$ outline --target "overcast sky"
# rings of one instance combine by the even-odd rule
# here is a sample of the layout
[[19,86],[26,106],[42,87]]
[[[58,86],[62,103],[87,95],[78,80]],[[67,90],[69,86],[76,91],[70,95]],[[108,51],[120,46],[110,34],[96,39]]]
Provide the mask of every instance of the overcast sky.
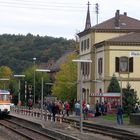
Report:
[[[85,21],[87,12],[87,4],[88,0],[0,0],[0,34],[5,34],[3,33],[12,34],[22,34],[27,35],[25,34],[30,33],[36,35],[45,36],[62,37],[70,39],[74,37],[76,33],[83,30],[85,25]],[[89,0],[90,4],[91,19],[92,25],[95,25],[96,23],[95,4],[98,3],[99,5],[99,23],[110,18],[114,17],[116,10],[119,9],[121,14],[122,14],[127,11],[127,15],[134,18],[139,19],[140,19],[140,15],[139,11],[140,5],[140,1],[138,0]]]

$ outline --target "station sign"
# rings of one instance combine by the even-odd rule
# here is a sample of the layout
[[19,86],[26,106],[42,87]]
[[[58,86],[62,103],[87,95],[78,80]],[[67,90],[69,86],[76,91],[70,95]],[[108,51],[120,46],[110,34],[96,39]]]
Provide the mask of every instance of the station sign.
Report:
[[140,57],[140,51],[131,51],[130,53],[130,57]]

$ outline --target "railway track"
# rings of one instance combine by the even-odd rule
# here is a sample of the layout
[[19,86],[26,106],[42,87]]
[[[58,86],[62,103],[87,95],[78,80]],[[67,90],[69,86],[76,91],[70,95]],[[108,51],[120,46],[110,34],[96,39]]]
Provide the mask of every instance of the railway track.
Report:
[[5,129],[9,129],[19,135],[29,140],[58,140],[58,138],[56,138],[47,134],[44,133],[38,130],[28,127],[21,123],[21,124],[18,123],[11,120],[1,120],[0,122],[0,126],[1,125],[5,127],[7,128]]
[[[83,131],[87,134],[94,134],[92,135],[97,134],[102,135],[104,137],[108,136],[109,137],[114,139],[123,140],[140,140],[140,136],[135,134],[135,133],[128,131],[122,129],[122,130],[116,128],[108,127],[110,126],[105,126],[97,124],[92,124],[87,122],[83,122]],[[19,118],[14,117],[12,116],[10,120],[7,121],[21,122],[20,123],[20,125],[24,126],[28,127],[27,126],[32,128],[36,128],[35,132],[37,131],[41,131],[45,133],[47,132],[47,134],[51,134],[51,131],[43,131],[46,129],[44,129],[40,126],[40,129],[38,124],[30,122],[30,125],[28,125],[29,121],[28,120],[28,124],[26,120]],[[79,129],[79,120],[75,119],[67,118],[63,118],[63,123],[69,124],[74,128]],[[57,134],[57,138],[53,138],[56,139],[66,139],[66,140],[70,138],[64,138],[64,136],[58,137],[62,134],[60,134],[56,132],[55,131],[52,135],[56,136]],[[32,135],[36,137],[34,138],[35,137],[31,138],[35,140],[38,139],[33,133]],[[43,140],[41,139],[40,138],[40,137],[39,135],[39,140]]]
[[[107,126],[100,125],[88,123],[87,122],[83,122],[83,130],[86,132],[92,132],[97,134],[101,134],[107,136],[109,136],[116,139],[121,140],[140,140],[140,136],[132,132],[123,130],[121,129],[114,128]],[[63,122],[71,124],[76,128],[79,129],[79,122],[80,121],[66,118],[62,120],[64,121]]]

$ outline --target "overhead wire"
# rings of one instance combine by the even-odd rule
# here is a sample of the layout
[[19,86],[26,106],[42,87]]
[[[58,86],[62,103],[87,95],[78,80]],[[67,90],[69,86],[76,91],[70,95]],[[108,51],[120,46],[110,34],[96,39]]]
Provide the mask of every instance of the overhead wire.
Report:
[[74,4],[74,6],[62,3],[59,5],[57,5],[58,3],[52,4],[51,3],[49,4],[45,2],[44,3],[46,4],[36,3],[30,3],[34,1],[28,1],[28,2],[24,0],[24,1],[22,0],[21,2],[14,0],[12,2],[2,1],[0,0],[0,4],[1,2],[0,6],[17,8],[23,8],[34,9],[51,10],[55,11],[56,9],[56,11],[60,10],[60,11],[64,10],[62,11],[67,11],[71,10],[71,12],[75,11],[78,12],[82,12],[86,5],[84,6],[85,5],[81,6],[75,6]]

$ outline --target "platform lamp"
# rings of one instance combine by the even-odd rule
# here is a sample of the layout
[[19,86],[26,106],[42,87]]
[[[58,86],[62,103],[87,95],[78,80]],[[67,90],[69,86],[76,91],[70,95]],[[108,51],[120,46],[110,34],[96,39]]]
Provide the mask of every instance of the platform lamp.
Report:
[[50,70],[46,69],[36,69],[36,72],[41,72],[42,73],[41,82],[42,80],[41,85],[41,118],[43,118],[43,97],[44,95],[43,91],[44,85],[43,87],[44,82],[43,75],[44,72],[50,72]]
[[35,72],[35,67],[36,61],[36,57],[33,58],[34,68],[34,81],[33,94],[34,92],[33,97],[33,104],[35,107],[35,75],[36,77]]
[[[18,111],[20,108],[20,104],[21,98],[20,100],[21,92],[21,78],[24,78],[26,76],[24,75],[15,75],[13,76],[19,80],[19,85],[17,86],[19,86],[18,99]],[[19,111],[18,112],[19,114]]]
[[[82,70],[80,67],[80,132],[83,133],[83,116],[82,103],[82,93],[83,79],[82,74]],[[74,62],[79,63],[81,64],[82,63],[91,63],[92,61],[93,60],[85,59],[87,60],[81,59],[80,59],[71,60]]]

